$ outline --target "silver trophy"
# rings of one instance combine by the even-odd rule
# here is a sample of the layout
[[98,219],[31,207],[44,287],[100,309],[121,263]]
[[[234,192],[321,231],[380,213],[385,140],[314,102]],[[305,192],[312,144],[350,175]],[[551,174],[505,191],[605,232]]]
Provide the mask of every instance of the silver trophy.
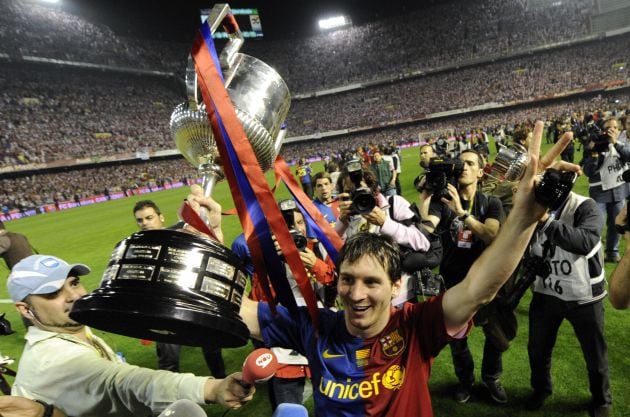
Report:
[[529,163],[530,159],[526,148],[519,144],[515,143],[513,145],[501,147],[494,160],[489,176],[501,181],[515,181],[520,179],[523,175]]
[[[272,68],[258,59],[238,52],[243,43],[243,36],[239,30],[229,34],[229,40],[219,57],[227,91],[261,167],[264,172],[271,167],[278,154],[286,133],[282,127],[290,106],[291,99],[289,89],[278,73]],[[191,56],[189,59],[186,74],[187,101],[177,106],[171,116],[170,126],[172,136],[178,149],[187,160],[198,169],[204,181],[203,186],[205,195],[209,196],[215,183],[223,178],[220,159],[204,103],[200,102],[197,76]],[[230,11],[228,4],[220,4],[213,7],[208,19],[213,34]]]
[[[250,334],[238,313],[247,281],[240,260],[227,248],[217,242],[174,230],[155,230],[136,233],[118,243],[112,254],[99,289],[76,301],[71,314],[74,319],[100,329],[130,336],[183,345],[232,347],[246,344]],[[229,41],[219,56],[227,91],[263,171],[271,167],[279,151],[286,132],[282,127],[290,106],[290,92],[277,72],[260,60],[237,52],[243,44],[243,37],[237,26],[229,35]],[[209,196],[216,182],[224,178],[221,161],[204,103],[200,101],[194,62],[189,58],[186,76],[188,100],[176,107],[171,116],[170,126],[177,148],[202,176],[205,196]],[[227,3],[214,6],[208,19],[213,33],[231,12]]]

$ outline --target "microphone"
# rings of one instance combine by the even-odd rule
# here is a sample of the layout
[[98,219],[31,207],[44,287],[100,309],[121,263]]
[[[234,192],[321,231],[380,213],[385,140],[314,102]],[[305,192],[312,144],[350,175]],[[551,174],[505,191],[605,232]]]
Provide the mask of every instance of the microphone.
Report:
[[625,182],[630,183],[630,169],[625,171],[622,174],[622,178]]
[[198,405],[194,402],[186,399],[182,399],[174,402],[165,409],[158,417],[207,417],[206,412]]
[[300,404],[284,403],[280,403],[271,417],[308,417],[308,413],[306,408]]
[[278,362],[276,357],[271,350],[264,348],[259,348],[250,353],[246,358],[243,365],[242,374],[242,381],[239,382],[245,389],[249,388],[255,383],[266,381],[274,375],[278,367]]

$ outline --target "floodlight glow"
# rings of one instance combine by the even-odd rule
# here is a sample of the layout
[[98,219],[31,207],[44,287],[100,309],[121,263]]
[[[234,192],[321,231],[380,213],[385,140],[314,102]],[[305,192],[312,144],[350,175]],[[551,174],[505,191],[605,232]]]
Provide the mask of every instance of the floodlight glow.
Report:
[[345,16],[336,16],[331,18],[323,19],[319,20],[318,24],[320,28],[326,30],[344,26],[348,23]]
[[61,0],[39,0],[46,3],[48,3],[55,4],[59,2]]

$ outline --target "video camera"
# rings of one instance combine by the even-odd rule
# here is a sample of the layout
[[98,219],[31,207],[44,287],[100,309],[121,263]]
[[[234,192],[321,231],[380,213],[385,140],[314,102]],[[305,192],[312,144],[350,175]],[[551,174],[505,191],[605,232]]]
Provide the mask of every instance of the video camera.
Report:
[[432,193],[438,200],[443,197],[449,199],[451,199],[447,189],[448,184],[457,185],[457,182],[463,171],[464,164],[462,160],[437,157],[431,159],[425,174],[425,179],[424,188]]
[[436,296],[443,292],[445,288],[443,277],[441,275],[435,274],[428,268],[424,268],[413,273],[411,277],[412,281],[412,286],[413,292],[416,296],[420,295],[427,296]]
[[299,251],[301,251],[305,249],[307,245],[307,238],[299,231],[295,227],[295,220],[294,215],[297,208],[296,202],[292,199],[287,199],[279,202],[279,206],[282,214],[289,229],[291,235],[296,246]]
[[448,142],[446,138],[442,136],[440,136],[435,143],[435,150],[438,155],[446,155],[446,154],[448,150]]
[[577,135],[581,143],[588,149],[588,144],[593,142],[593,148],[589,149],[593,152],[601,153],[608,150],[610,141],[607,133],[603,126],[591,119],[587,123],[584,128],[579,131]]
[[361,162],[358,160],[352,160],[347,162],[345,168],[351,181],[352,181],[355,187],[354,191],[351,193],[350,200],[352,201],[351,210],[352,211],[357,214],[366,214],[371,212],[376,205],[376,201],[371,191],[368,187],[364,187],[360,184],[363,180],[363,172]]

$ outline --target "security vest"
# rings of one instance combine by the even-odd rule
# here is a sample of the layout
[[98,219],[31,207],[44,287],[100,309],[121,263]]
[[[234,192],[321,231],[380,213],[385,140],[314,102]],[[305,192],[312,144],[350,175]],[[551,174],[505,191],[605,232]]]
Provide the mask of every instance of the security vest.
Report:
[[[576,301],[581,304],[596,301],[605,297],[606,292],[593,296],[592,286],[602,282],[605,278],[605,272],[603,267],[593,277],[589,272],[589,259],[598,256],[604,259],[600,240],[586,256],[573,253],[556,246],[553,255],[544,259],[550,267],[551,273],[546,279],[538,276],[533,284],[533,292],[540,293],[556,297],[564,301]],[[578,207],[588,198],[571,192],[563,209],[558,217],[558,221],[572,225],[574,224],[574,215]],[[530,253],[536,256],[543,257],[543,245],[548,240],[544,232],[537,231],[532,242]]]

